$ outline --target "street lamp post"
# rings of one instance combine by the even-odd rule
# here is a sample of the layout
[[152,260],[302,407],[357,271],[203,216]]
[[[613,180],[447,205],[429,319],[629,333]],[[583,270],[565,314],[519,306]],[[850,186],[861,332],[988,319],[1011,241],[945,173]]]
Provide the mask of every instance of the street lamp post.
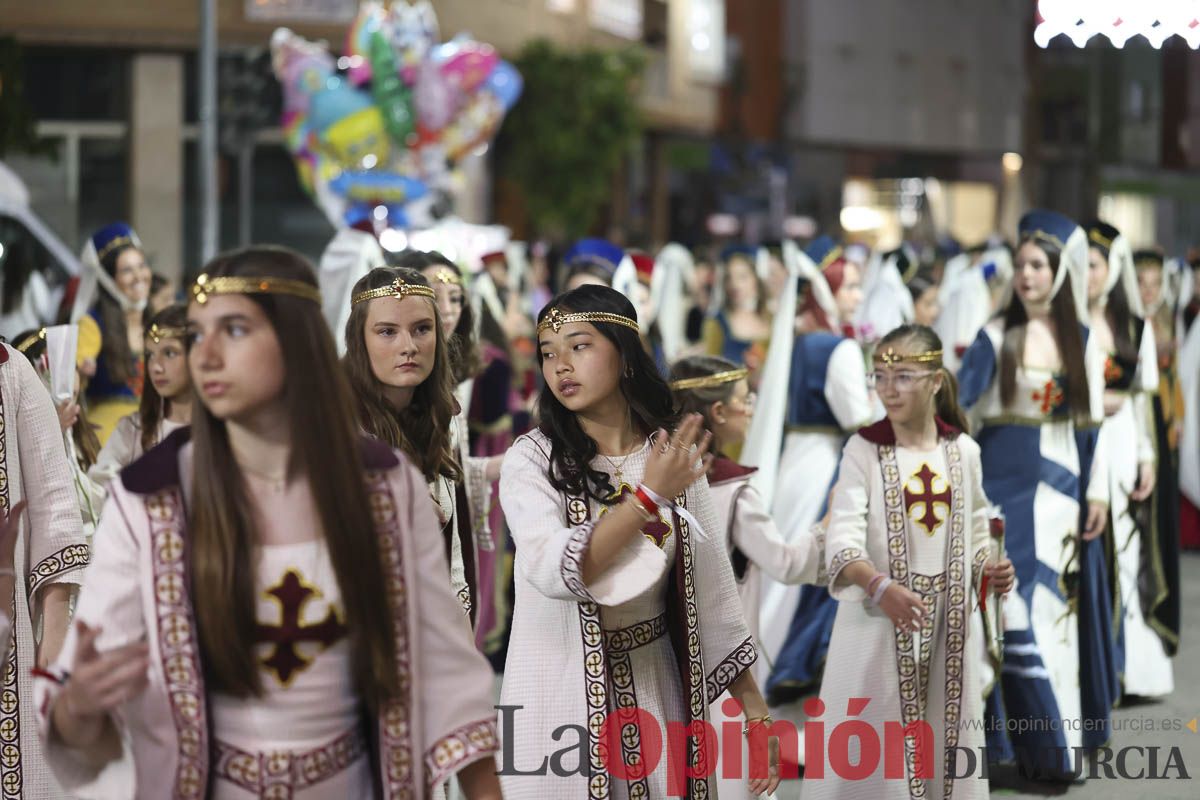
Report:
[[200,126],[199,149],[199,183],[201,195],[201,263],[206,263],[216,255],[219,243],[217,181],[217,57],[216,0],[200,0],[200,47],[198,77],[199,81],[199,108]]

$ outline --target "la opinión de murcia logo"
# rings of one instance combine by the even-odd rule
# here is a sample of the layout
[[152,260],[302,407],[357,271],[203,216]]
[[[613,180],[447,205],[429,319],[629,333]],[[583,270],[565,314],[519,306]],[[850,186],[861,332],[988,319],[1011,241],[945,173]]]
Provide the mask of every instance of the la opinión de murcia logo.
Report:
[[[685,797],[689,780],[714,776],[720,755],[720,777],[735,780],[768,777],[768,740],[778,737],[782,779],[798,778],[799,735],[797,727],[786,719],[752,727],[744,734],[741,703],[730,697],[722,703],[722,712],[732,719],[716,726],[706,721],[662,721],[638,706],[610,711],[600,728],[598,745],[605,771],[618,780],[635,781],[655,772],[666,759],[668,796]],[[853,781],[876,777],[882,765],[884,780],[906,780],[906,747],[913,752],[912,778],[934,779],[934,731],[927,721],[917,720],[905,725],[897,721],[884,721],[882,731],[862,717],[870,702],[870,698],[849,698],[845,718],[827,731],[824,702],[815,697],[805,701],[804,746],[805,780],[819,780],[833,777]],[[1050,775],[1089,779],[1191,779],[1179,748],[1129,746],[1120,748],[1015,748],[1018,768],[1025,778]],[[516,763],[515,717],[525,706],[499,705],[503,746],[498,772],[501,776],[590,777],[589,736],[586,726],[568,723],[552,730],[551,739],[563,746],[542,758],[540,764]],[[946,747],[946,776],[955,779],[989,779],[987,748]],[[743,741],[749,756],[743,764]],[[705,754],[689,758],[690,752]]]

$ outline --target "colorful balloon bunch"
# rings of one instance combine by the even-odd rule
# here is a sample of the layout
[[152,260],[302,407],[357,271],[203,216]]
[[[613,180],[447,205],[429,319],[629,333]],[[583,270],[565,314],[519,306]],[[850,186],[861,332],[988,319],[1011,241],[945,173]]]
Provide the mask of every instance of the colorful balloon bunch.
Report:
[[343,57],[335,59],[324,44],[309,42],[284,27],[275,31],[271,41],[274,71],[283,86],[284,108],[282,124],[302,182],[336,226],[351,226],[371,216],[384,217],[389,227],[411,227],[414,205],[445,189],[458,161],[493,138],[505,115],[521,95],[522,81],[514,66],[500,59],[495,49],[464,34],[439,45],[436,16],[427,0],[415,4],[394,0],[389,8],[378,2],[365,2],[349,31]]

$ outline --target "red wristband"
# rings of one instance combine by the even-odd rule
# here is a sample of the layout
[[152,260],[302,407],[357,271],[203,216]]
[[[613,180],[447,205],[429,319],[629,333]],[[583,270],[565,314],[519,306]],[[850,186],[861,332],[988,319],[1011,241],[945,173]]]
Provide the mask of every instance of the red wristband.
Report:
[[643,486],[639,486],[635,492],[635,496],[647,512],[653,515],[657,516],[659,511],[659,507],[650,496]]

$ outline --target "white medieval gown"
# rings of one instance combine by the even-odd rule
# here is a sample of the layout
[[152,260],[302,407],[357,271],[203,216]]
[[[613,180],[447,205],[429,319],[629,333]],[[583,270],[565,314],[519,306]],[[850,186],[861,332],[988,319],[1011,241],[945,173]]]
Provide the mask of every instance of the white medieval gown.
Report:
[[[730,555],[746,625],[760,648],[760,610],[763,575],[785,584],[824,584],[824,532],[815,527],[805,535],[798,536],[790,543],[784,542],[759,493],[748,481],[756,469],[741,466],[724,457],[719,457],[713,462],[708,476],[716,516],[724,525],[726,552]],[[749,761],[748,747],[743,740],[740,775],[726,777],[721,767],[723,754],[719,757],[715,780],[720,800],[748,800],[751,796],[746,778]],[[744,715],[731,716],[724,713],[723,704],[731,695],[725,691],[712,705],[711,713],[714,726],[720,731],[723,724],[732,722],[740,732]],[[758,659],[751,669],[760,688],[764,686],[768,675],[765,659]]]
[[[1158,389],[1157,349],[1152,325],[1137,320],[1143,331],[1136,362],[1129,364],[1116,353],[1109,354],[1105,366],[1106,397],[1116,395],[1121,401],[1117,410],[1105,418],[1100,430],[1101,446],[1114,457],[1108,458],[1108,481],[1110,497],[1110,512],[1123,631],[1123,688],[1126,693],[1146,697],[1164,697],[1174,689],[1172,665],[1161,638],[1146,620],[1153,619],[1153,608],[1144,608],[1140,576],[1147,570],[1163,573],[1159,558],[1157,531],[1140,531],[1132,515],[1131,494],[1138,483],[1140,464],[1155,465],[1157,461],[1152,396]],[[1156,585],[1166,588],[1164,578]]]
[[[824,706],[823,776],[808,763],[803,790],[804,799],[877,800],[920,798],[985,798],[989,794],[981,763],[983,703],[982,649],[974,639],[983,629],[973,625],[983,567],[989,555],[988,501],[983,490],[979,448],[971,438],[939,421],[939,446],[924,452],[897,446],[891,424],[886,419],[861,431],[846,443],[825,540],[829,590],[839,603],[819,697]],[[850,718],[867,722],[878,737],[884,754],[888,722],[904,726],[923,719],[929,725],[933,740],[925,751],[927,778],[914,769],[915,749],[908,749],[903,777],[887,777],[886,758],[864,765],[864,777],[852,781],[834,771],[836,738],[831,735],[838,724]],[[883,612],[867,600],[865,590],[841,576],[845,566],[863,560],[922,598],[928,614],[919,632],[900,632]],[[948,747],[973,749],[974,775],[955,781],[943,781]],[[860,764],[860,739],[851,737],[841,763]],[[850,710],[857,697],[867,701],[863,709]],[[970,767],[957,757],[959,775]]]
[[[668,722],[707,719],[707,707],[753,662],[757,654],[741,612],[734,580],[706,480],[698,480],[682,495],[682,504],[704,528],[700,532],[677,516],[651,522],[625,546],[612,566],[588,585],[582,580],[582,563],[596,521],[606,508],[580,498],[565,498],[548,481],[550,441],[538,430],[517,439],[502,463],[500,498],[516,548],[516,602],[501,699],[504,752],[501,775],[506,800],[602,800],[631,797],[667,797],[667,758],[655,759],[652,746],[645,747],[646,766],[653,759],[658,766],[640,779],[622,780],[608,768],[630,762],[647,738],[627,724],[610,759],[602,759],[599,735],[606,716],[616,708],[635,706],[650,714],[662,733]],[[608,473],[619,491],[632,491],[640,482],[650,448],[648,444],[619,463],[598,457],[590,467]],[[688,781],[685,797],[712,797],[710,781]]]
[[[205,685],[205,672],[189,587],[188,515],[184,507],[192,476],[190,429],[179,429],[110,484],[110,496],[95,536],[97,555],[79,598],[77,618],[103,628],[96,645],[102,651],[144,639],[150,648],[149,685],[111,716],[120,740],[119,756],[101,764],[83,759],[49,732],[49,717],[77,642],[74,628],[57,662],[36,680],[40,726],[48,763],[71,796],[112,800],[212,797],[221,800],[257,797],[308,799],[372,797],[429,799],[431,789],[468,764],[491,756],[498,746],[489,664],[473,648],[469,627],[448,587],[444,549],[420,474],[401,457],[375,440],[362,440],[362,463],[378,541],[393,624],[400,695],[373,712],[364,708],[352,691],[340,593],[325,546],[316,540],[257,549],[258,637],[264,692],[259,698],[235,700]],[[247,481],[261,525],[309,525],[316,511],[307,484],[274,498],[253,478]]]
[[18,532],[14,560],[18,588],[13,599],[10,649],[4,661],[0,689],[0,799],[57,800],[65,795],[47,766],[38,735],[31,671],[36,665],[36,631],[41,630],[41,593],[50,585],[64,583],[78,586],[90,556],[60,423],[47,388],[23,354],[5,344],[0,344],[0,508],[6,511],[25,499],[28,503]]

